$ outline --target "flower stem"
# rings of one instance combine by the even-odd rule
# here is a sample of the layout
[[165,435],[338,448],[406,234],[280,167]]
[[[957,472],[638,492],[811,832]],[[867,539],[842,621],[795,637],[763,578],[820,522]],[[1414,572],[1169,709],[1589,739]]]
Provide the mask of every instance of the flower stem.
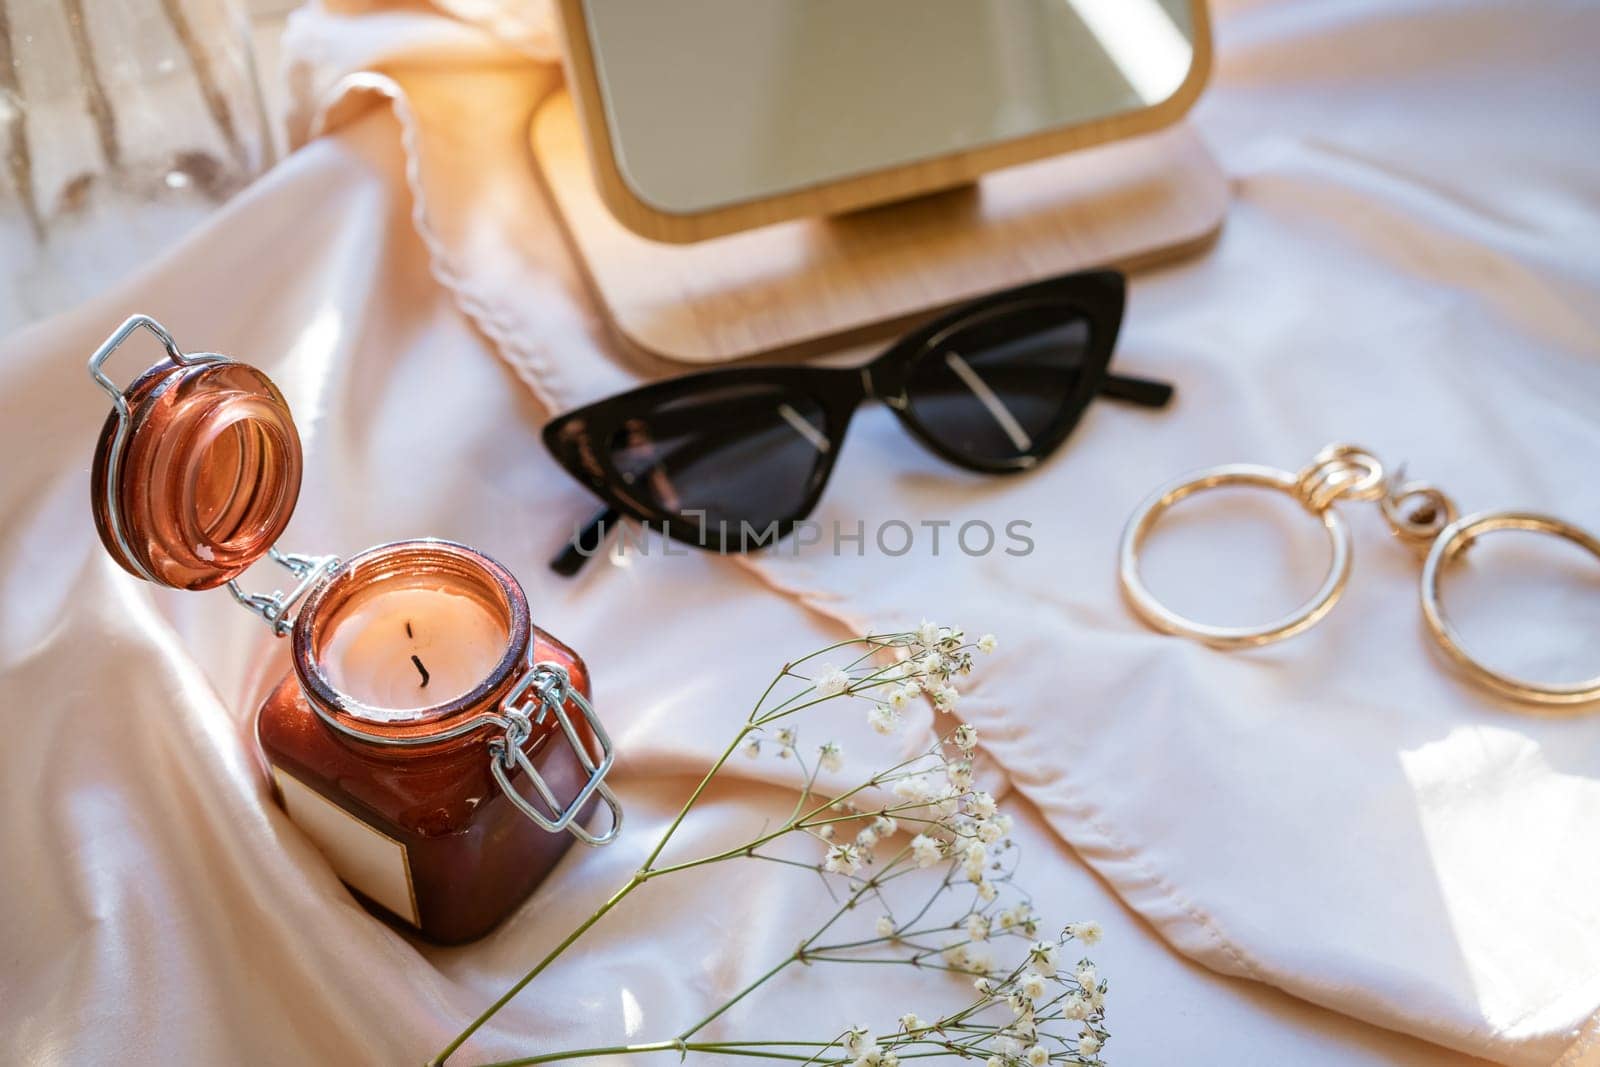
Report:
[[644,882],[642,874],[635,874],[626,884],[609,898],[598,910],[575,929],[487,1009],[478,1016],[430,1062],[431,1066],[442,1064],[497,1012],[603,917]]
[[677,1039],[685,1041],[708,1025],[791,964],[800,959],[797,951],[782,960],[711,1013],[679,1034]]
[[[779,830],[761,835],[739,847],[657,868],[656,863],[688,815],[733,754],[751,734],[767,724],[833,698],[815,695],[815,688],[807,689],[763,713],[765,704],[781,681],[798,665],[838,647],[866,644],[869,651],[850,665],[854,668],[889,645],[883,637],[845,640],[785,666],[759,698],[740,729],[695,788],[629,881],[453,1039],[429,1064],[437,1067],[460,1049],[464,1043],[610,911],[642,884],[657,877],[729,859],[756,855],[756,848],[799,829],[868,817],[856,811],[836,817],[827,815],[828,808],[844,803],[869,788],[880,786],[928,755],[924,753],[907,760],[835,798],[823,799],[808,811],[806,802],[815,800],[816,771],[808,771],[794,810]],[[624,1055],[671,1051],[683,1056],[690,1051],[712,1054],[814,1062],[832,1045],[824,1044],[810,1056],[759,1049],[762,1044],[793,1048],[810,1042],[770,1042],[688,1043],[689,1039],[794,962],[815,958],[810,948],[865,896],[908,871],[895,871],[911,852],[907,845],[876,875],[858,887],[827,921],[790,954],[711,1013],[670,1041],[544,1053],[504,1062],[500,1067],[543,1063],[607,1055]],[[849,690],[877,685],[885,667]],[[876,959],[837,959],[841,962],[890,962]],[[883,813],[901,810],[899,805],[889,805]],[[909,962],[924,966],[921,955]],[[949,888],[948,873],[940,889]],[[926,904],[912,923],[928,911]],[[910,1059],[930,1053],[911,1053]]]
[[[690,811],[716,775],[754,727],[747,721],[697,786],[655,845],[638,872],[591,916],[575,929],[487,1009],[476,1018],[432,1060],[431,1064],[441,1064],[457,1051],[472,1035],[606,914],[655,873],[652,867]],[[785,674],[781,673],[774,677],[751,713],[751,720]]]
[[590,1048],[548,1053],[494,1063],[487,1067],[514,1067],[609,1055],[626,1055],[659,1052],[676,1052],[681,1055],[690,1051],[720,1055],[761,1058],[803,1062],[815,1058],[806,1055],[765,1050],[747,1045],[688,1043],[677,1041],[662,1041],[654,1043]]

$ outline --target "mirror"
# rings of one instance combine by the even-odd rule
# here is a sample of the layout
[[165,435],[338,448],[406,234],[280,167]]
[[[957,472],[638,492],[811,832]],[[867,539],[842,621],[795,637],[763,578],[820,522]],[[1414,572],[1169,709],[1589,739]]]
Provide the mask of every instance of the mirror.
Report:
[[674,0],[561,0],[572,85],[604,199],[620,221],[637,232],[661,240],[693,240],[804,215],[831,214],[967,183],[990,170],[1160,128],[1178,119],[1197,96],[1209,67],[1209,29],[1202,0]]
[[1206,0],[555,0],[565,47],[567,85],[541,101],[530,124],[531,157],[601,313],[627,352],[698,365],[754,357],[796,359],[895,334],[920,318],[973,296],[1093,266],[1135,270],[1205,250],[1225,224],[1229,180],[1183,117],[1201,93],[1212,63]]

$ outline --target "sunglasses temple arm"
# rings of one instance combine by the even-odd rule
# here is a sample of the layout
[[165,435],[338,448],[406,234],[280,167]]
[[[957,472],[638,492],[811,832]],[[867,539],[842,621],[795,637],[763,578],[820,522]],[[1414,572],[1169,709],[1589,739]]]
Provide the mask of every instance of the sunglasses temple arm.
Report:
[[1162,408],[1170,402],[1175,392],[1174,385],[1157,380],[1114,374],[1108,374],[1099,392],[1105,397],[1152,408]]
[[577,531],[575,535],[550,562],[550,570],[565,577],[575,576],[589,559],[598,552],[607,532],[615,526],[620,517],[616,509],[607,506],[598,511],[582,529]]

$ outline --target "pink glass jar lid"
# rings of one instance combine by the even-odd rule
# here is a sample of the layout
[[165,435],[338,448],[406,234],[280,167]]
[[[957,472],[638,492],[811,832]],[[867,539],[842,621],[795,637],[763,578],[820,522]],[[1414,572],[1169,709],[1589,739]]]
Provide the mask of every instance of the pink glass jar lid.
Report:
[[[216,356],[182,354],[160,328],[151,324],[169,354],[119,393],[93,361],[90,369],[118,400],[100,433],[91,478],[94,517],[102,540],[118,563],[135,575],[170,587],[193,590],[213,588],[232,580],[267,553],[288,524],[298,498],[302,474],[301,441],[283,395],[265,374],[253,367]],[[113,344],[95,357],[102,363]]]

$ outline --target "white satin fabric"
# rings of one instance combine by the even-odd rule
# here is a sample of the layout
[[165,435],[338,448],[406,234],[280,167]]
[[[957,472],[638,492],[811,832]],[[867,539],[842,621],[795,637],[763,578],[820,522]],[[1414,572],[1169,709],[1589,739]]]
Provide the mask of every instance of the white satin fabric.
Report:
[[[1116,600],[1112,560],[1121,522],[1147,489],[1192,465],[1238,460],[1296,467],[1328,439],[1353,438],[1446,488],[1467,508],[1530,505],[1600,528],[1595,182],[1585,151],[1595,136],[1592,5],[1434,2],[1218,5],[1219,72],[1196,118],[1236,183],[1224,240],[1205,258],[1135,280],[1119,364],[1178,382],[1180,401],[1159,415],[1098,404],[1067,448],[1033,477],[1001,482],[962,475],[917,452],[881,410],[858,418],[819,519],[1033,521],[1032,557],[904,556],[771,555],[745,565],[695,554],[595,565],[573,583],[542,567],[590,503],[545,457],[536,433],[547,413],[666,369],[628,364],[609,350],[528,167],[524,139],[529,106],[555,82],[546,30],[523,6],[480,1],[440,14],[364,2],[303,12],[287,40],[300,133],[318,136],[162,262],[108,297],[0,344],[0,428],[9,446],[0,485],[0,659],[4,688],[0,1040],[10,1062],[414,1062],[431,1054],[639,863],[670,808],[784,658],[839,638],[841,624],[881,627],[928,615],[1003,637],[962,705],[1016,795],[1031,884],[1055,920],[1101,916],[1118,1062],[1600,1062],[1591,1016],[1600,1004],[1599,719],[1525,716],[1449,676],[1417,624],[1415,564],[1370,510],[1352,507],[1357,570],[1344,604],[1317,630],[1273,651],[1228,656],[1142,630]],[[183,344],[258,362],[285,390],[307,444],[307,477],[287,547],[345,553],[400,536],[453,536],[503,559],[527,584],[537,620],[584,652],[623,759],[617,771],[631,832],[610,850],[575,853],[524,910],[480,944],[445,950],[418,944],[360,910],[270,798],[247,736],[250,710],[283,653],[228,597],[153,590],[117,570],[91,532],[85,470],[105,405],[81,360],[133,310],[164,320]],[[469,1047],[474,1059],[667,1034],[791,947],[815,886],[761,870],[733,898],[700,880],[661,884],[607,921]],[[1258,501],[1195,511],[1152,543],[1151,582],[1182,608],[1262,614],[1305,588],[1320,548],[1302,515]],[[1593,570],[1485,544],[1456,608],[1508,660],[1574,674],[1594,652]],[[804,1014],[807,1031],[924,1008],[927,987],[816,973],[733,1014],[720,1032],[747,1034]],[[785,802],[770,765],[739,763],[689,845],[727,842]],[[827,724],[853,752],[887,754],[857,723]],[[927,737],[926,713],[899,744]],[[1209,972],[1169,954],[1153,930]]]

